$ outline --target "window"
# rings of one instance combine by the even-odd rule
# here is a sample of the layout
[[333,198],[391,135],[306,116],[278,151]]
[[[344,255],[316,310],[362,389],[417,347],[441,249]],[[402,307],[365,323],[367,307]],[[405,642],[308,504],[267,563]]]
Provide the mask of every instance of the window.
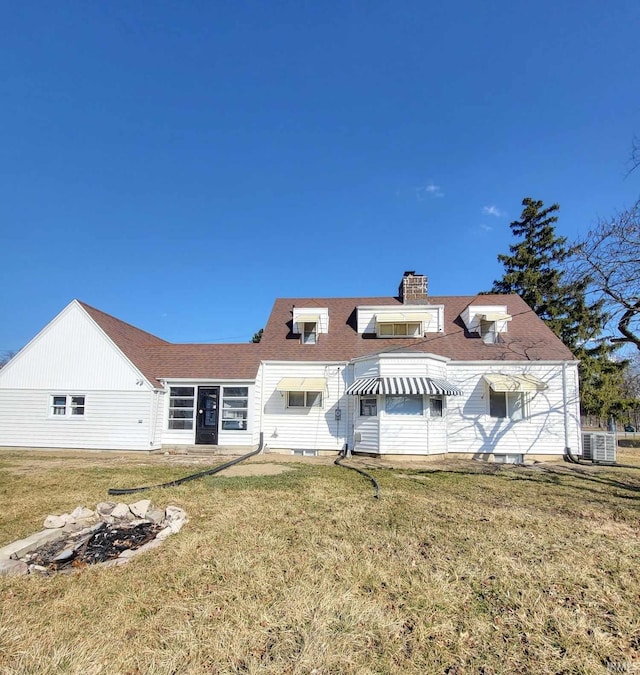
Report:
[[421,324],[418,322],[408,322],[406,323],[378,323],[378,337],[421,337]]
[[377,416],[377,397],[360,397],[360,416],[364,417],[369,416]]
[[317,344],[317,323],[313,322],[303,322],[302,341],[303,344]]
[[387,395],[385,399],[385,412],[389,415],[423,415],[423,399],[422,395]]
[[194,387],[171,387],[170,390],[168,428],[176,430],[189,430],[193,429],[194,408]]
[[489,321],[481,318],[480,325],[480,333],[483,340],[486,344],[492,344],[500,342],[499,334],[497,330],[497,325],[495,321]]
[[308,391],[306,392],[290,391],[287,394],[287,407],[292,408],[303,408],[322,407],[322,392],[314,392]]
[[443,417],[443,397],[429,397],[429,403],[430,417]]
[[490,389],[489,396],[490,416],[496,418],[506,418],[514,420],[523,420],[526,416],[526,401],[524,393],[500,392],[496,392]]
[[222,403],[222,417],[221,428],[224,430],[247,430],[248,408],[248,387],[224,387]]
[[85,416],[85,395],[56,394],[51,396],[51,415],[56,417]]

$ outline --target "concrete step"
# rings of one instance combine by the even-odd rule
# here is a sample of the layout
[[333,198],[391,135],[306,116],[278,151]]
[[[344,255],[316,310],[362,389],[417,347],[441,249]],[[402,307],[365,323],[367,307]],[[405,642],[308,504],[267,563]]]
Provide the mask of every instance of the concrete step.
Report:
[[253,446],[235,446],[205,445],[196,444],[192,445],[162,445],[161,452],[168,452],[171,454],[187,455],[192,456],[196,455],[203,456],[240,456],[249,453],[253,448]]

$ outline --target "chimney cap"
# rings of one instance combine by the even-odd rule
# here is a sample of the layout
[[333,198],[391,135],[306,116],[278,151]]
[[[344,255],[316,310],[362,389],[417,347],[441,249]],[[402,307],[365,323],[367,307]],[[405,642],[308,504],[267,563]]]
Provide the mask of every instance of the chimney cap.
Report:
[[403,276],[405,277],[410,276],[415,276],[416,274],[416,272],[414,271],[405,271]]

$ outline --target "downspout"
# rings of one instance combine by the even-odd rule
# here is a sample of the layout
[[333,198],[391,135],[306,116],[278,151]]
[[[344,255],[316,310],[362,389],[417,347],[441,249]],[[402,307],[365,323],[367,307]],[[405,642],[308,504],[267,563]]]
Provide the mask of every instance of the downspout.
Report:
[[152,450],[155,443],[158,414],[158,407],[160,399],[159,395],[160,391],[156,387],[152,391],[152,396],[150,416],[149,443],[149,450]]
[[260,378],[260,399],[259,422],[259,428],[260,448],[260,454],[264,454],[264,447],[262,442],[263,436],[263,422],[264,400],[264,371],[265,369],[264,362],[262,362],[259,368]]
[[565,445],[564,452],[565,456],[571,458],[573,457],[570,446],[569,439],[569,416],[567,396],[567,376],[566,369],[567,365],[565,360],[562,366],[562,380],[563,402],[564,424],[564,439]]

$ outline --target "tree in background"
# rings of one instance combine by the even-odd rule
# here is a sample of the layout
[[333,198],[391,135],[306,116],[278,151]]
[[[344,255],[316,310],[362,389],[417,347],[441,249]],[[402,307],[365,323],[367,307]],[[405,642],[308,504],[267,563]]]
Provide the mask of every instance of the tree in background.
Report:
[[557,235],[555,229],[559,204],[554,204],[545,208],[543,202],[525,198],[522,203],[523,209],[520,219],[511,223],[510,227],[517,240],[510,248],[510,254],[499,254],[498,259],[504,266],[503,278],[495,281],[491,293],[517,293],[580,360],[581,394],[582,412],[604,418],[617,413],[626,405],[621,389],[626,362],[613,359],[614,346],[599,338],[608,318],[604,310],[604,301],[599,299],[592,303],[588,301],[589,276],[570,280],[566,269],[572,253],[565,238]]
[[252,343],[258,343],[261,341],[263,334],[264,329],[262,328],[254,334],[251,340]]
[[616,342],[632,344],[640,352],[640,202],[636,202],[630,209],[625,210],[609,221],[601,222],[574,245],[573,258],[575,265],[575,276],[589,278],[591,289],[610,314],[621,337],[612,338]]
[[7,350],[1,353],[0,354],[0,369],[6,365],[13,357],[17,352],[16,352],[12,350]]

